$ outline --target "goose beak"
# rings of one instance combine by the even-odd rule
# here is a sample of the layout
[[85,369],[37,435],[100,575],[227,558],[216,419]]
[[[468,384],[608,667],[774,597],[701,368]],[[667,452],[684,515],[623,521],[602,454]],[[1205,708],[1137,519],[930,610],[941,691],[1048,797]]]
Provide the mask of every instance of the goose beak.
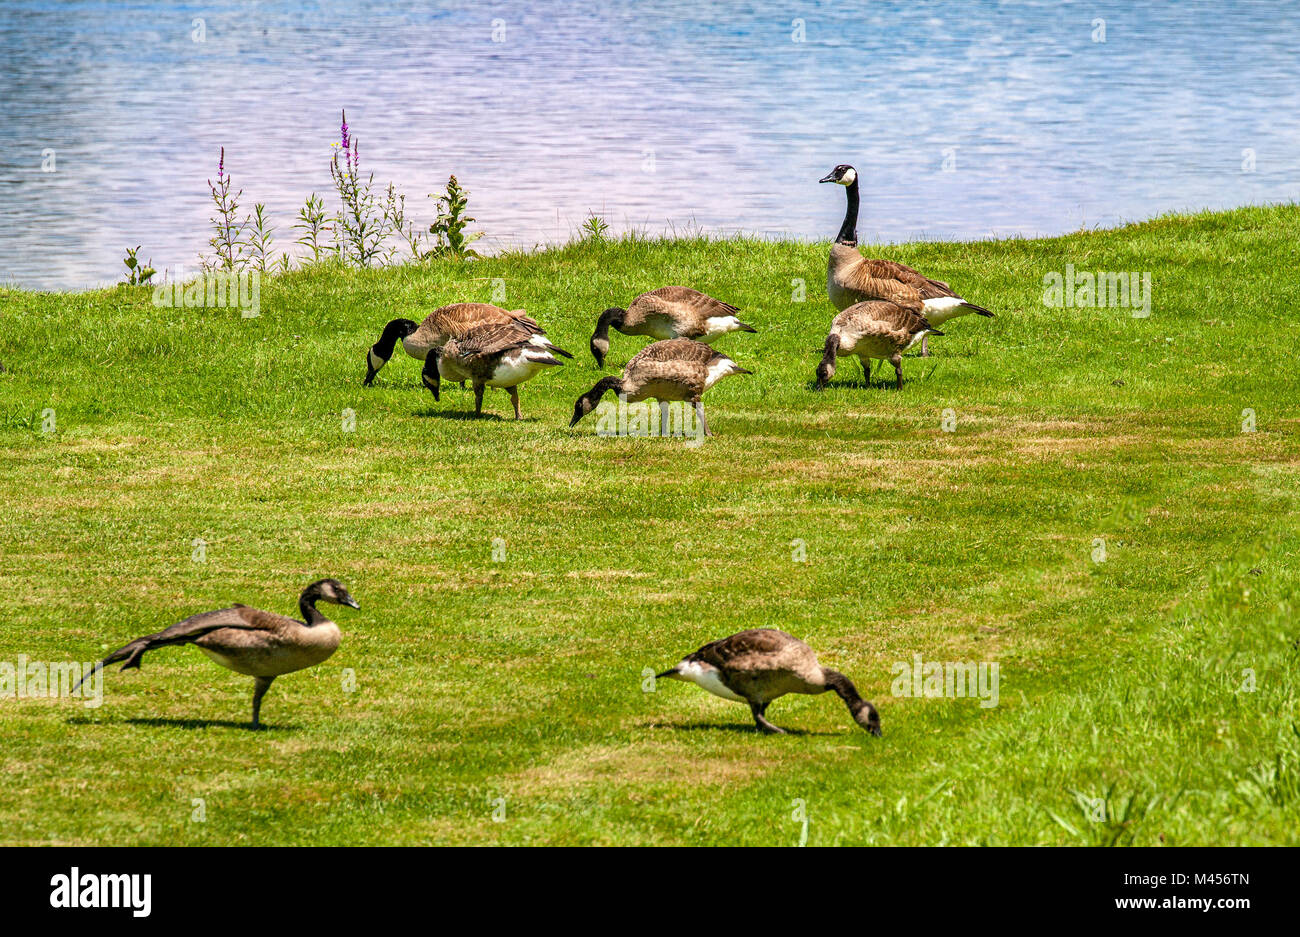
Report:
[[347,606],[356,610],[360,610],[360,606],[358,602],[349,595],[343,604]]
[[835,171],[833,171],[818,181],[820,183],[832,183],[837,181],[836,175]]

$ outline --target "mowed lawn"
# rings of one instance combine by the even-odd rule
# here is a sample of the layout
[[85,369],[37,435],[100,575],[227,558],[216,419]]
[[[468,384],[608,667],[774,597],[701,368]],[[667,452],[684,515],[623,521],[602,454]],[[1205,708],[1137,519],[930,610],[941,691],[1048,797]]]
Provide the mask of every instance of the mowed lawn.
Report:
[[[999,313],[950,321],[928,360],[908,354],[901,393],[887,364],[869,388],[848,358],[825,393],[811,383],[832,314],[824,284],[827,244],[735,240],[623,241],[424,267],[358,272],[314,269],[263,282],[259,318],[230,310],[154,308],[148,288],[69,294],[0,293],[0,660],[85,661],[200,610],[241,602],[289,614],[308,581],[332,574],[349,586],[363,610],[323,606],[345,631],[341,649],[322,666],[278,679],[262,706],[267,732],[248,731],[252,680],[220,669],[191,647],[146,654],[141,671],[105,673],[105,701],[0,699],[0,839],[9,843],[202,844],[799,844],[837,844],[1094,844],[1295,843],[1300,841],[1298,394],[1300,208],[1291,206],[1179,217],[1053,239],[882,247]],[[755,374],[722,381],[704,399],[715,436],[696,448],[674,439],[597,437],[592,417],[568,429],[574,399],[600,376],[585,346],[599,311],[662,284],[689,284],[738,305],[759,333],[728,335],[717,344]],[[365,350],[391,317],[419,318],[445,302],[492,299],[495,280],[577,357],[522,387],[523,422],[513,422],[505,392],[488,390],[486,418],[471,420],[472,392],[445,384],[440,404],[419,384],[420,364],[398,353],[371,389],[361,387]],[[679,682],[644,680],[708,640],[766,625],[801,636],[880,708],[884,738],[869,738],[833,695],[779,699],[767,713],[789,736],[758,735],[746,709]],[[1077,270],[1151,273],[1152,310],[1045,307],[1043,276]],[[924,661],[998,663],[1000,701],[893,696],[892,665]],[[609,374],[647,340],[613,334]],[[56,432],[41,432],[44,409],[55,410]]]

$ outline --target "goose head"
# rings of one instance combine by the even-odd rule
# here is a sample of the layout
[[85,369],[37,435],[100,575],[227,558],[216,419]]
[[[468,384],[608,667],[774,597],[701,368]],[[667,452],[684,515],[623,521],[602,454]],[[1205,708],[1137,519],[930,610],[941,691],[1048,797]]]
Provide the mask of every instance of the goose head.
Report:
[[365,386],[370,386],[379,370],[392,356],[396,343],[415,332],[419,326],[413,321],[408,319],[395,319],[387,323],[378,341],[371,346],[366,355],[367,373],[363,382]]
[[588,392],[578,398],[575,403],[572,417],[569,426],[574,427],[585,416],[595,408],[596,404],[592,399],[592,393]]
[[614,377],[605,377],[600,380],[587,392],[578,398],[574,406],[573,415],[569,425],[571,427],[575,426],[581,419],[595,409],[606,392],[611,389],[621,393],[622,380]]
[[816,389],[820,391],[825,388],[831,379],[834,373],[834,365],[823,360],[818,366],[816,372]]
[[621,330],[627,310],[619,307],[609,307],[601,314],[590,342],[590,350],[599,368],[604,366],[604,360],[609,348],[609,329],[613,327]]
[[318,600],[346,606],[355,609],[360,609],[360,606],[338,579],[326,578],[313,583],[306,588],[303,598],[314,601]]
[[855,168],[847,164],[840,164],[818,182],[822,183],[834,183],[849,187],[857,181],[857,174]]
[[882,737],[881,723],[879,714],[873,704],[865,700],[861,700],[853,706],[852,715],[855,721],[870,734],[876,737]]

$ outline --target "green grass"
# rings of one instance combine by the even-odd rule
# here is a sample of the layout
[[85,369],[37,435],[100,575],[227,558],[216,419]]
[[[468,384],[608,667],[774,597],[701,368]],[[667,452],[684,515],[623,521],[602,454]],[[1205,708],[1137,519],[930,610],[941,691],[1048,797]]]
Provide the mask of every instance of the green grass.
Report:
[[[806,802],[809,844],[1300,843],[1300,751],[1295,608],[1300,594],[1296,374],[1300,208],[1289,206],[1180,217],[1044,240],[912,244],[880,250],[950,282],[1000,316],[951,321],[928,359],[904,358],[905,389],[862,385],[851,360],[820,395],[810,385],[832,312],[824,293],[825,244],[733,240],[623,241],[416,269],[298,272],[262,285],[262,312],[155,309],[146,288],[71,294],[0,293],[0,593],[0,660],[85,660],[197,611],[238,601],[288,613],[308,580],[337,575],[364,607],[337,611],[345,643],[325,665],[277,680],[262,709],[268,732],[247,731],[251,683],[184,647],[147,655],[142,671],[107,674],[102,708],[69,700],[0,700],[0,839],[16,843],[303,843],[796,844],[795,799]],[[696,449],[674,440],[596,437],[592,420],[567,428],[574,399],[599,376],[585,346],[598,311],[647,288],[688,283],[737,304],[760,331],[718,343],[754,376],[724,380],[705,397],[715,437]],[[384,322],[458,300],[489,300],[495,277],[505,281],[507,307],[528,309],[577,360],[522,387],[523,422],[510,421],[506,394],[488,391],[486,420],[461,419],[473,395],[448,386],[439,405],[419,385],[419,364],[399,354],[367,390],[362,356]],[[662,669],[705,641],[751,626],[777,626],[805,639],[880,707],[885,737],[867,737],[833,696],[782,698],[768,718],[803,735],[758,736],[745,708],[672,681],[643,693],[642,668]],[[1119,309],[1049,309],[1042,304],[1044,273],[1075,269],[1152,272],[1151,317]],[[1000,703],[891,697],[891,663],[924,659],[1000,663]],[[645,340],[613,335],[609,364],[618,369]],[[57,432],[40,432],[44,408],[56,410]],[[807,281],[807,302],[791,302],[793,279]],[[208,541],[206,564],[190,558],[197,537]],[[1243,409],[1255,410],[1258,431],[1242,433]],[[342,432],[343,409],[356,410],[356,432]],[[492,561],[493,538],[506,541],[506,561]],[[1106,540],[1107,561],[1092,561],[1094,539]]]

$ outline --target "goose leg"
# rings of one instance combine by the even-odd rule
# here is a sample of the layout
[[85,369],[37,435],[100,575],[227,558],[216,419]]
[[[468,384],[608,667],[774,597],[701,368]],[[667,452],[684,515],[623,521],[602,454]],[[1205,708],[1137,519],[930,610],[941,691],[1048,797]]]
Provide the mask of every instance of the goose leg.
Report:
[[901,353],[895,353],[890,360],[894,367],[896,373],[897,383],[897,389],[901,391],[903,384],[903,378],[901,364]]
[[475,400],[475,416],[481,416],[482,412],[482,403],[484,391],[484,385],[476,383],[474,386]]
[[751,712],[755,720],[756,725],[759,730],[767,734],[786,734],[786,731],[774,725],[765,719],[765,713],[768,703],[764,703],[760,704],[751,702]]
[[508,392],[510,396],[513,406],[516,420],[521,419],[521,414],[517,387],[513,386],[508,388]]
[[921,357],[929,357],[930,355],[928,351],[928,333],[923,335],[922,342]]
[[861,356],[860,361],[863,367],[864,379],[864,386],[869,388],[871,383],[871,377],[874,364],[874,359]]
[[697,399],[694,404],[698,419],[703,430],[704,436],[709,436],[713,435],[708,427],[701,401]]
[[661,399],[659,402],[660,425],[659,432],[660,437],[667,437],[669,434],[669,402]]
[[257,729],[262,728],[259,718],[262,699],[275,678],[259,676],[255,678],[253,701],[252,720],[252,728]]

